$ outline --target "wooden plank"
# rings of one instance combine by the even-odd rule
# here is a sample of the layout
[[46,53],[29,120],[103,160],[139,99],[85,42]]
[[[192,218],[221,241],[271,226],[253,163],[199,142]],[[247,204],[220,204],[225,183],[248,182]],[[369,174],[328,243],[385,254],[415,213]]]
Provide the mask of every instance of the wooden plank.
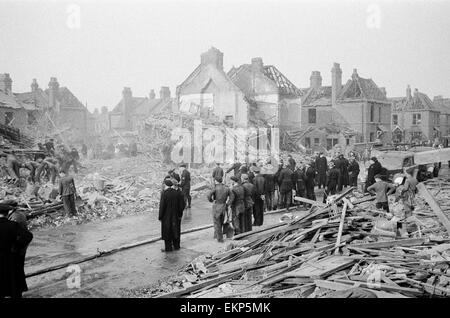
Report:
[[352,244],[347,247],[358,247],[371,249],[372,248],[376,249],[379,248],[387,248],[395,246],[401,246],[405,247],[410,246],[417,246],[422,245],[429,242],[429,239],[425,238],[416,238],[412,239],[404,239],[388,241],[380,242],[368,243],[356,244]]
[[296,196],[295,198],[294,196],[294,200],[306,203],[320,207],[322,207],[322,208],[326,206],[327,205],[320,202],[316,201],[301,197]]
[[176,298],[193,292],[206,287],[213,287],[219,285],[224,282],[231,280],[239,275],[243,273],[243,271],[241,270],[236,272],[217,278],[202,282],[179,291],[168,293],[155,297],[156,298]]
[[301,267],[286,274],[285,273],[286,277],[302,277],[319,278],[323,278],[348,267],[352,265],[355,261],[351,259],[345,257],[337,256],[333,256],[325,258],[313,263],[304,263]]
[[444,213],[437,202],[429,192],[423,183],[419,183],[417,186],[419,193],[426,201],[432,209],[446,229],[449,234],[450,234],[450,221]]
[[378,290],[393,292],[405,293],[417,296],[421,296],[424,294],[421,290],[413,288],[398,287],[389,285],[384,283],[372,283],[356,282],[340,279],[335,279],[334,281],[341,283],[353,285],[353,287],[359,287]]
[[349,203],[345,202],[342,210],[339,227],[337,239],[336,238],[335,250],[334,254],[337,255],[339,254],[339,247],[341,239],[344,223],[345,219],[345,215],[347,210],[348,204]]

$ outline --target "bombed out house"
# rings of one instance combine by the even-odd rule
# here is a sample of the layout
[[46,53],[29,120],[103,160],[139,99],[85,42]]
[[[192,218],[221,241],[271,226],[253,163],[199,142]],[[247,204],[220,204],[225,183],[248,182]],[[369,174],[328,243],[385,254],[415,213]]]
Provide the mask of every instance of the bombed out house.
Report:
[[73,140],[81,140],[91,135],[94,129],[94,124],[93,117],[87,109],[67,87],[61,87],[55,77],[51,78],[47,89],[40,88],[36,79],[33,79],[30,87],[30,91],[21,93],[13,93],[12,86],[12,80],[9,74],[0,74],[0,117],[4,125],[23,131],[28,126],[34,125],[44,122],[46,127],[52,130],[67,134]]
[[304,132],[302,142],[306,148],[311,148],[318,151],[329,150],[338,145],[346,152],[354,148],[356,144],[381,142],[386,144],[391,138],[390,128],[391,104],[387,99],[385,89],[378,87],[373,80],[360,77],[356,69],[354,69],[350,79],[343,86],[342,81],[342,71],[338,63],[334,63],[331,72],[331,86],[323,86],[320,71],[313,71],[310,78],[310,87],[303,90],[302,104],[301,127]]
[[214,119],[218,122],[236,128],[249,128],[274,127],[279,128],[281,133],[286,130],[299,128],[301,121],[301,91],[273,65],[265,65],[260,57],[253,58],[249,64],[243,64],[238,67],[233,67],[226,73],[223,66],[223,53],[213,47],[200,55],[200,63],[186,79],[176,89],[176,106],[174,110],[182,113],[199,115],[203,118]]

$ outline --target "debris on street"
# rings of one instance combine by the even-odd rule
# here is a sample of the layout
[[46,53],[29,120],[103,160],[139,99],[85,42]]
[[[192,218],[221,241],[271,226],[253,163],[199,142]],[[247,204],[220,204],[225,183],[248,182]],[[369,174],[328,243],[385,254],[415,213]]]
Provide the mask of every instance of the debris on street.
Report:
[[450,194],[450,179],[436,178],[419,185],[419,192],[415,199],[417,203],[413,215],[406,218],[399,202],[392,202],[392,213],[386,213],[376,209],[372,197],[364,197],[352,188],[328,201],[327,205],[317,204],[312,206],[306,215],[292,219],[284,218],[278,223],[235,236],[224,250],[212,255],[202,255],[184,267],[178,276],[164,281],[159,286],[141,292],[148,297],[185,297],[189,298],[208,297],[226,298],[231,297],[248,297],[252,298],[281,297],[319,298],[324,297],[385,297],[394,298],[417,297],[450,297],[450,230],[447,226],[450,207],[447,202]]

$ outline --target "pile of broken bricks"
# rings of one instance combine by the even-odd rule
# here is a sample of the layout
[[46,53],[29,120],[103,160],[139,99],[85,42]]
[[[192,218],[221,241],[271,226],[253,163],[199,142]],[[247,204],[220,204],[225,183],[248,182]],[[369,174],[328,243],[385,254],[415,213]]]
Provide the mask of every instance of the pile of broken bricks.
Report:
[[[150,292],[151,297],[185,297],[189,298],[214,297],[220,298],[237,297],[259,298],[276,297],[320,298],[325,297],[376,297],[380,298],[439,297],[450,297],[450,224],[444,205],[449,196],[444,193],[450,190],[450,180],[434,179],[425,184],[418,184],[417,205],[413,215],[407,223],[407,236],[390,235],[377,232],[374,225],[381,222],[385,213],[374,208],[373,197],[355,198],[352,188],[325,204],[315,202],[307,214],[235,236],[225,250],[212,255],[202,255],[190,263],[173,280],[173,285],[168,288],[157,287]],[[436,190],[440,192],[442,197],[434,195]]]

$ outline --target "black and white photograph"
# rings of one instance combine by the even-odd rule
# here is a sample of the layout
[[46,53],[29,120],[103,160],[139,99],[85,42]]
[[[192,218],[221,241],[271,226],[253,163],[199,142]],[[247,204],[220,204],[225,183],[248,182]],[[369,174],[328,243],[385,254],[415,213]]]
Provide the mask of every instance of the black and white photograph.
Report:
[[315,0],[63,0],[0,0],[0,298],[46,299],[51,298],[105,298],[136,299],[151,304],[164,302],[167,313],[192,313],[212,316],[230,313],[281,313],[281,307],[294,308],[314,299],[347,298],[450,298],[450,0]]

